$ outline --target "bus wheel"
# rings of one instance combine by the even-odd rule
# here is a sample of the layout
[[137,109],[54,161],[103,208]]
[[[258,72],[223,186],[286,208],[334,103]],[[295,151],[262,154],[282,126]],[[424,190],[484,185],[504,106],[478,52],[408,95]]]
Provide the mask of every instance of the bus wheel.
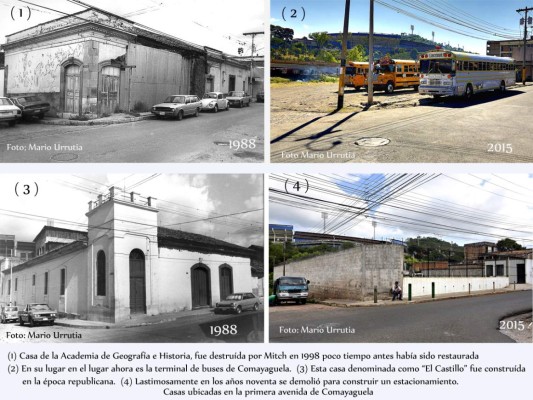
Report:
[[506,89],[505,81],[501,81],[499,88],[500,93],[504,94],[503,93],[507,90]]
[[386,85],[385,92],[389,94],[393,93],[394,89],[394,87],[393,83],[389,81]]
[[464,96],[466,100],[471,100],[471,99],[473,95],[473,89],[471,85],[469,83],[466,87],[465,91]]

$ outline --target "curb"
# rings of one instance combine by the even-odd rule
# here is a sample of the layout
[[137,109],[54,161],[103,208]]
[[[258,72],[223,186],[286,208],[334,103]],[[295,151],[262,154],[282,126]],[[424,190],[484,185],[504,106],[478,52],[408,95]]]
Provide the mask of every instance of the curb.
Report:
[[140,121],[150,119],[154,119],[155,117],[151,115],[146,116],[132,117],[127,118],[123,118],[116,120],[107,120],[97,119],[86,121],[82,121],[63,119],[41,120],[39,122],[40,124],[51,125],[60,125],[83,126],[88,126],[107,125],[120,124]]
[[415,300],[407,301],[409,300],[400,301],[393,303],[384,303],[382,299],[381,302],[375,303],[372,302],[355,304],[355,303],[350,304],[340,303],[334,303],[326,301],[318,301],[317,304],[320,304],[333,307],[344,308],[369,307],[377,307],[401,305],[426,303],[430,302],[439,301],[451,300],[461,298],[465,298],[478,297],[488,295],[493,295],[516,292],[527,291],[532,289],[518,289],[520,290],[502,291],[498,291],[487,293],[475,293],[463,295],[454,295],[446,297]]

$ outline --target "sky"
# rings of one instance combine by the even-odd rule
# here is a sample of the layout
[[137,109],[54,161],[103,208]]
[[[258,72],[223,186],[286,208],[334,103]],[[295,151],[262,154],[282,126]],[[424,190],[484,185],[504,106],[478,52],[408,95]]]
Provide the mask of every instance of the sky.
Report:
[[[243,36],[243,33],[264,31],[264,0],[204,0],[200,1],[182,0],[86,0],[82,2],[105,10],[162,32],[199,45],[211,47],[236,56],[240,47],[244,47],[244,55],[249,55],[251,50],[251,36]],[[56,11],[49,10],[17,0],[0,0],[0,44],[5,43],[5,36],[34,26],[44,22],[62,17],[66,13],[75,13],[85,9],[67,0],[27,0],[31,3],[43,6]],[[32,11],[29,21],[20,18],[12,19],[11,14],[12,7],[16,7],[13,15],[17,16],[17,10],[21,7],[30,7]],[[254,39],[258,55],[264,55],[264,35],[258,35]],[[28,16],[25,8],[23,16]]]
[[[85,175],[48,174],[44,175],[2,174],[0,178],[0,185],[7,189],[0,198],[0,234],[14,234],[17,241],[32,241],[49,219],[54,219],[54,226],[70,229],[86,231],[88,202],[97,200],[97,194],[107,194],[110,186],[115,186],[128,192],[133,191],[144,197],[151,196],[157,198],[158,216],[158,225],[213,237],[246,247],[253,244],[263,246],[263,175],[225,175],[221,174],[193,175],[132,174],[128,175],[113,174]],[[29,184],[34,194],[34,182],[36,182],[39,190],[36,197],[30,196],[16,195],[15,187],[18,182],[20,190],[24,184]],[[242,214],[205,221],[205,218],[225,215],[235,213]],[[147,178],[145,183],[132,187]],[[70,225],[59,220],[76,223]],[[203,219],[204,221],[186,223]],[[241,212],[259,210],[247,213]]]
[[[368,175],[310,174],[290,175],[286,174],[272,176],[269,182],[269,187],[285,191],[286,178],[291,182],[308,180],[310,183],[308,193],[303,195],[364,208],[374,206],[352,222],[330,232],[337,213],[322,205],[313,205],[309,210],[273,201],[270,193],[269,223],[294,225],[294,229],[302,231],[323,232],[322,212],[328,212],[326,223],[327,233],[367,238],[374,238],[373,220],[377,223],[374,237],[379,240],[434,237],[461,245],[481,241],[495,242],[506,237],[514,238],[523,246],[533,248],[533,174],[445,174],[426,176],[426,182],[417,187],[409,187],[409,192],[376,206],[355,193],[353,188],[360,189],[381,186],[387,177],[378,174]],[[399,218],[412,218],[427,226],[417,226],[410,222],[404,223]],[[354,213],[341,215],[341,220],[347,222]],[[348,200],[341,196],[347,194],[351,195]],[[457,232],[466,229],[474,232]],[[325,193],[324,188],[334,188]],[[387,188],[382,194],[390,194]],[[462,221],[453,220],[454,215]],[[349,226],[347,231],[341,230]]]
[[[516,10],[524,8],[528,3],[520,0],[375,0],[374,13],[374,32],[391,34],[411,33],[411,25],[414,25],[414,33],[432,40],[432,32],[435,32],[435,41],[441,43],[450,43],[450,45],[481,54],[486,54],[486,40],[502,40],[494,34],[502,28],[502,33],[518,38],[523,38],[523,28],[519,24],[521,16]],[[311,32],[327,31],[331,33],[341,32],[343,27],[345,0],[300,0],[296,1],[286,0],[271,0],[271,24],[292,28],[295,32],[294,37],[308,36]],[[369,0],[351,0],[349,32],[369,32]],[[385,3],[409,11],[414,14],[443,24],[473,36],[482,37],[477,39],[461,34],[451,32],[439,27],[434,26],[386,7],[379,3]],[[439,12],[435,17],[411,8],[410,4],[423,4],[437,8]],[[472,30],[454,23],[458,21],[458,16],[468,24],[475,23],[490,31],[490,34]],[[297,18],[290,18],[292,8],[297,11]],[[440,19],[443,14],[450,16],[451,22]],[[281,13],[285,7],[285,22]],[[305,18],[302,22],[303,15],[302,6],[305,10]]]

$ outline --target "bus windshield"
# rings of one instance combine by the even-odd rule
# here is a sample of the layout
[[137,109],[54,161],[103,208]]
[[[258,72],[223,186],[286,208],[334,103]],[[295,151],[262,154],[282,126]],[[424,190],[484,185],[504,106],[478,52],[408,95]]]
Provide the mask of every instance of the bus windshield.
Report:
[[449,59],[423,59],[420,63],[420,72],[424,74],[436,73],[449,74],[454,73],[455,71],[453,60]]

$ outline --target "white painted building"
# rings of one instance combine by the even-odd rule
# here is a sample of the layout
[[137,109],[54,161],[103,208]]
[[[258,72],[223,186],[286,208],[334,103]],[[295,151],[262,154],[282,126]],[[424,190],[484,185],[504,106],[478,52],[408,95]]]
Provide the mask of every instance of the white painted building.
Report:
[[30,302],[45,302],[60,312],[84,319],[112,322],[124,320],[135,314],[147,314],[152,315],[204,307],[213,307],[216,302],[233,292],[251,292],[255,289],[251,269],[251,260],[255,252],[247,248],[205,236],[158,226],[158,211],[154,197],[143,198],[134,193],[126,194],[111,186],[108,194],[89,203],[88,220],[88,232],[81,236],[76,230],[69,240],[63,238],[61,245],[47,246],[48,243],[58,243],[56,236],[42,233],[49,230],[44,228],[37,237],[40,249],[46,250],[34,258],[12,268],[2,271],[1,302],[6,303],[10,300],[18,306]]

